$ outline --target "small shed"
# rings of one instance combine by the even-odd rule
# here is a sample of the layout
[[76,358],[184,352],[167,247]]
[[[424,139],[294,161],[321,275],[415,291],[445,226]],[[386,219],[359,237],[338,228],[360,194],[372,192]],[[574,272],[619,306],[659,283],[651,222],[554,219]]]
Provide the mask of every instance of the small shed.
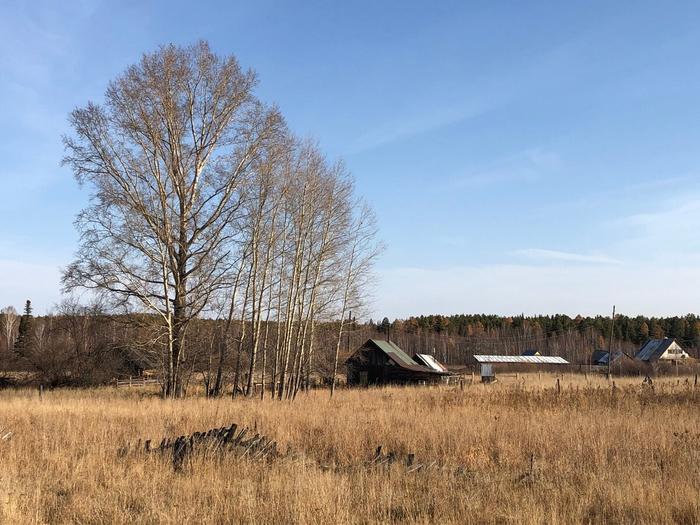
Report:
[[642,346],[635,356],[635,359],[649,363],[660,361],[675,361],[687,359],[691,356],[681,347],[675,339],[671,338],[664,338],[662,339],[650,339]]
[[440,371],[418,363],[393,342],[373,339],[369,339],[346,360],[347,378],[348,385],[365,386],[371,385],[402,384],[430,382],[438,382],[450,374],[446,371]]
[[522,356],[539,356],[541,355],[539,351],[531,349],[527,350],[522,353]]

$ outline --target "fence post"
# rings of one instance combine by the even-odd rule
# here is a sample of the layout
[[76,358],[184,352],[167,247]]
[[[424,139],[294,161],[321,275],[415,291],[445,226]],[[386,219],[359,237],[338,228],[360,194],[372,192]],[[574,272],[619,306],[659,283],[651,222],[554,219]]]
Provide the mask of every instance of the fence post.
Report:
[[129,388],[133,387],[132,386],[132,377],[130,374],[129,379]]

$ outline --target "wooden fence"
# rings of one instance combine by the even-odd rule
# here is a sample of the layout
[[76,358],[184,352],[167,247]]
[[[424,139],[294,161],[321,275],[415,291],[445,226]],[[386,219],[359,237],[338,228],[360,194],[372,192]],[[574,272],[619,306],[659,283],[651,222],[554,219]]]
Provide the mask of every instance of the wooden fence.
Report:
[[184,435],[174,438],[165,437],[155,447],[150,439],[144,440],[139,439],[136,444],[128,443],[118,450],[118,457],[124,457],[133,453],[157,453],[171,456],[174,469],[181,470],[185,461],[191,456],[197,453],[204,455],[215,453],[220,454],[230,453],[254,459],[270,459],[278,457],[277,446],[276,442],[248,428],[239,429],[238,424],[231,424],[230,426],[211,429],[207,431]]
[[135,378],[131,376],[127,379],[115,379],[115,385],[117,388],[122,387],[144,387],[148,385],[160,385],[161,381],[155,378],[137,377]]

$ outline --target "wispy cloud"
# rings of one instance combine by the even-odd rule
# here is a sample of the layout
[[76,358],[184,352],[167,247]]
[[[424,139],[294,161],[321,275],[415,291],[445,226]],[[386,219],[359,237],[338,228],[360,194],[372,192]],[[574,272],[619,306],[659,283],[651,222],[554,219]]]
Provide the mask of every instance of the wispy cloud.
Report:
[[599,264],[622,264],[620,260],[599,254],[584,254],[545,249],[532,248],[513,251],[513,255],[521,256],[533,260],[548,262],[569,262]]
[[624,216],[614,221],[612,225],[621,239],[620,244],[623,249],[630,252],[643,253],[645,259],[662,261],[671,258],[680,261],[700,261],[700,236],[698,236],[698,226],[700,222],[700,192],[679,192],[673,197],[659,200],[647,199],[648,208],[644,210]]
[[[0,116],[0,153],[5,161],[0,171],[6,191],[19,196],[23,191],[32,191],[60,181],[63,174],[58,168],[63,151],[60,137],[67,129],[67,116],[70,106],[66,106],[66,83],[73,77],[69,73],[75,63],[76,49],[72,30],[77,29],[91,10],[92,2],[83,2],[59,7],[48,4],[27,6],[22,3],[0,7],[0,33],[4,34],[0,42],[0,65],[4,78],[0,85],[0,98],[7,101]],[[22,203],[28,196],[16,200]]]
[[[632,207],[637,207],[641,204],[650,203],[653,199],[655,207],[659,201],[663,201],[662,207],[670,197],[677,201],[673,196],[677,194],[678,188],[684,188],[683,197],[695,193],[698,186],[697,182],[699,177],[694,173],[680,175],[668,176],[658,175],[653,178],[625,184],[613,184],[605,188],[593,189],[580,194],[548,203],[547,207],[552,210],[569,210],[573,208],[589,210],[600,210],[595,213],[600,213],[603,209],[608,214],[607,210]],[[615,173],[611,172],[606,174],[610,180],[615,180]],[[627,219],[626,215],[622,220],[618,219],[614,225],[620,225]],[[643,214],[645,212],[637,212],[633,215]]]
[[356,139],[349,152],[354,153],[369,150],[481,116],[505,106],[516,100],[532,95],[539,96],[543,88],[550,89],[558,82],[565,82],[569,75],[560,74],[556,79],[551,76],[552,69],[567,71],[575,64],[578,72],[581,67],[581,61],[576,59],[586,50],[586,43],[577,36],[567,41],[559,42],[552,47],[518,62],[510,62],[500,67],[493,68],[488,75],[475,79],[467,85],[462,85],[454,92],[452,101],[436,104],[434,100],[445,100],[438,93],[432,92],[428,86],[422,100],[411,99],[413,111],[397,113],[395,117],[377,125]]
[[509,182],[515,182],[534,183],[560,168],[562,162],[559,153],[543,148],[536,147],[523,150],[507,156],[484,167],[460,175],[449,180],[446,186],[447,190],[474,188]]
[[637,227],[641,227],[649,231],[658,231],[663,230],[668,234],[668,227],[673,225],[672,231],[677,231],[681,228],[686,225],[690,226],[693,230],[697,231],[698,218],[700,218],[700,195],[686,195],[681,198],[668,199],[661,203],[650,201],[654,204],[649,210],[629,215],[621,219],[621,224]]
[[402,116],[393,121],[384,123],[368,131],[356,139],[350,150],[351,154],[370,150],[405,139],[435,130],[482,115],[493,108],[495,104],[488,102],[474,102],[472,103],[465,103],[444,107],[434,107],[425,112],[417,112],[413,114]]

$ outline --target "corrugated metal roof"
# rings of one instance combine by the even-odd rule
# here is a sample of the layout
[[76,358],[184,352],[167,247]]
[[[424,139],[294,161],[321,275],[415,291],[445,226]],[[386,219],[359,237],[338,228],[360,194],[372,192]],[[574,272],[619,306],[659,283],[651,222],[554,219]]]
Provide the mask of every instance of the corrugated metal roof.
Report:
[[441,372],[447,372],[447,369],[440,363],[433,356],[429,354],[418,354],[417,352],[416,357],[418,357],[422,364],[436,371]]
[[400,364],[411,366],[416,366],[417,364],[399,347],[391,341],[380,340],[376,340],[372,339],[371,342],[377,346],[383,351],[388,354],[395,354],[391,356]]
[[[677,354],[680,355],[686,354],[673,338],[665,338],[663,339],[651,339],[646,342],[635,356],[635,359],[646,361],[652,361],[661,358],[666,351],[675,343],[678,350]],[[676,354],[672,350],[670,354]]]
[[566,360],[558,356],[524,356],[502,355],[474,355],[475,360],[480,363],[519,363],[542,364],[570,364]]
[[397,345],[390,341],[370,339],[365,345],[369,343],[374,344],[402,368],[417,372],[421,372],[433,374],[440,373],[447,373],[434,370],[426,366],[421,365],[417,363],[412,359]]
[[643,361],[647,361],[659,358],[673,342],[675,340],[668,338],[662,339],[651,339],[646,342],[635,356],[635,358]]

